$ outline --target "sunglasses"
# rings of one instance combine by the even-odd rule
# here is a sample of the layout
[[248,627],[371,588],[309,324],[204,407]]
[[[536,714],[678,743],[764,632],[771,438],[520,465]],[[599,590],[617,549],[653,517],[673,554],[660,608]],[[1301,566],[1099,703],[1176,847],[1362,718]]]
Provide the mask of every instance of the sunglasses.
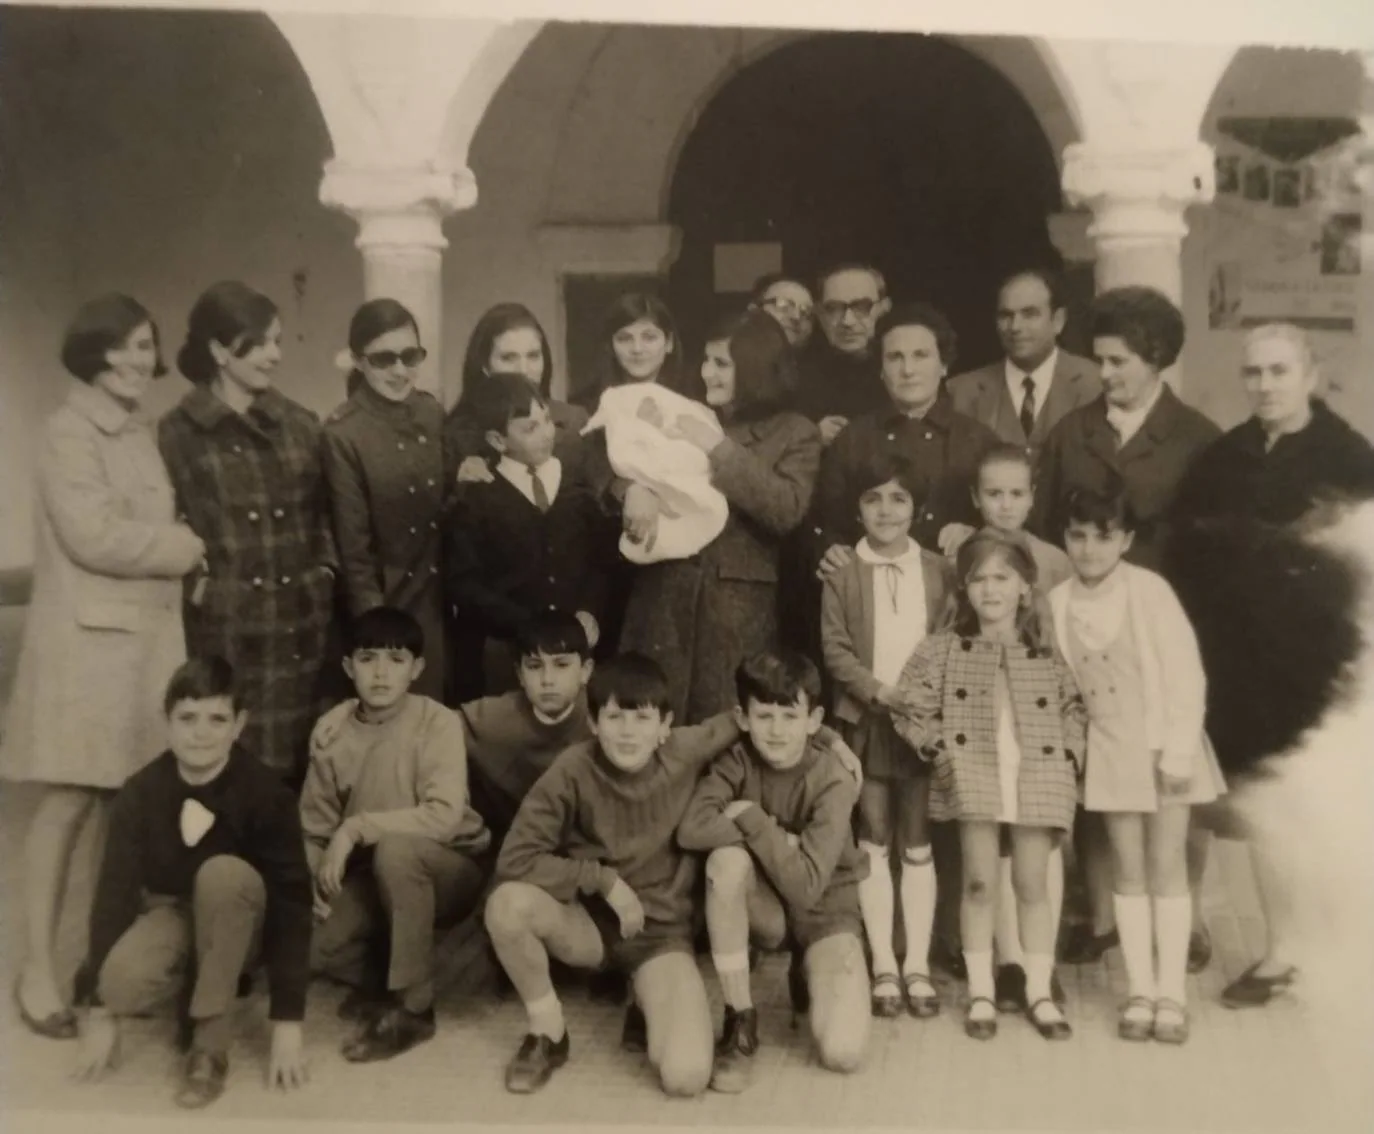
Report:
[[417,346],[398,351],[379,351],[366,353],[361,357],[372,367],[379,370],[387,370],[393,368],[398,361],[407,368],[419,366],[428,356],[425,348]]
[[820,309],[827,319],[838,322],[843,319],[850,312],[862,319],[868,318],[873,312],[879,301],[872,299],[865,298],[848,302],[835,300],[823,302]]

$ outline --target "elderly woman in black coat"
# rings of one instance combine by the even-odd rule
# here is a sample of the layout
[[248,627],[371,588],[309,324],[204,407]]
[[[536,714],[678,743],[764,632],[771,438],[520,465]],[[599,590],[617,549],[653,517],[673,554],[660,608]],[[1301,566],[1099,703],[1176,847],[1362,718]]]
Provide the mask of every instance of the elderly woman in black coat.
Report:
[[[1253,771],[1263,759],[1291,749],[1332,703],[1343,672],[1361,647],[1354,612],[1356,580],[1346,565],[1302,540],[1304,529],[1320,506],[1374,498],[1374,447],[1316,396],[1318,374],[1310,342],[1301,330],[1289,324],[1269,324],[1252,329],[1245,342],[1241,376],[1253,415],[1210,446],[1194,465],[1176,497],[1165,567],[1197,631],[1208,679],[1208,730],[1228,777]],[[1262,1006],[1292,983],[1296,970],[1291,965],[1280,849],[1251,841],[1251,854],[1269,935],[1265,956],[1223,991],[1223,1003],[1233,1007]]]

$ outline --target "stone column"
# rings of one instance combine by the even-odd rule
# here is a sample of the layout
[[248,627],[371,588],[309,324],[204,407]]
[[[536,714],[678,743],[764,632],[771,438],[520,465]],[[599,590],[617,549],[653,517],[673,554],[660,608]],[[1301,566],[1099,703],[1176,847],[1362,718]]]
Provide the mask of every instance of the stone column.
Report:
[[1181,244],[1188,229],[1183,215],[1190,204],[1211,202],[1214,194],[1213,147],[1203,143],[1168,149],[1108,149],[1103,146],[1075,143],[1065,149],[1062,182],[1069,205],[1089,207],[1094,217],[1086,232],[1096,248],[1095,274],[1098,291],[1127,284],[1154,286],[1181,306],[1182,296]]
[[[442,251],[449,245],[441,230],[444,216],[471,207],[477,200],[476,180],[469,169],[445,170],[430,168],[370,168],[348,165],[335,160],[327,163],[319,197],[324,205],[344,211],[358,222],[360,231],[356,243],[362,254],[365,298],[390,297],[404,304],[415,315],[428,356],[417,383],[445,401],[457,392],[458,368],[442,366]],[[443,389],[447,375],[455,390]]]

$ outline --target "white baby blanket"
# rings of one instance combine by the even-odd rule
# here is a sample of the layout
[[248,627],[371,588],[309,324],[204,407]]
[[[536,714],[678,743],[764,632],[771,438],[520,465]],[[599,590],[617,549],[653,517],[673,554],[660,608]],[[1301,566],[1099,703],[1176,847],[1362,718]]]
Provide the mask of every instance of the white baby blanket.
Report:
[[648,488],[659,499],[660,513],[656,538],[650,551],[621,535],[620,551],[629,562],[643,564],[688,557],[701,551],[722,532],[728,517],[728,501],[712,483],[708,455],[676,432],[673,425],[681,414],[704,421],[718,435],[724,434],[712,409],[649,381],[610,387],[601,396],[597,409],[582,431],[584,435],[604,428],[609,461],[616,475]]

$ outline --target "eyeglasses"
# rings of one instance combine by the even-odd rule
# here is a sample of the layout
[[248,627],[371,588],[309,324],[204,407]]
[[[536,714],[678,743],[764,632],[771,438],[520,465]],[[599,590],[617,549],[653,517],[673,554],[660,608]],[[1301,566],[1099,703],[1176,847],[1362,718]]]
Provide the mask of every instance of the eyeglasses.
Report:
[[851,312],[862,320],[871,316],[879,301],[874,299],[864,298],[848,302],[833,300],[822,303],[820,309],[822,313],[827,319],[838,322]]
[[811,319],[814,310],[808,305],[800,304],[789,298],[780,296],[767,298],[762,301],[763,306],[774,310],[783,315],[800,319]]
[[413,368],[423,363],[427,357],[427,352],[425,348],[416,346],[398,351],[389,351],[385,350],[367,353],[361,356],[369,365],[378,370],[387,370],[393,368],[398,361],[407,368]]

